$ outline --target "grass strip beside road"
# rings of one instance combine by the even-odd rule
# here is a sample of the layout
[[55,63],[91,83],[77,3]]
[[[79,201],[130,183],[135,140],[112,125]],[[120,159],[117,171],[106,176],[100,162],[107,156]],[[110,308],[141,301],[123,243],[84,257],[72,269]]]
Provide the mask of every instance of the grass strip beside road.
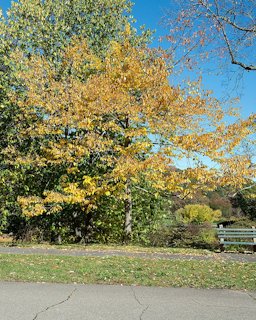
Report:
[[69,244],[55,245],[46,243],[44,244],[33,243],[19,242],[5,241],[1,240],[1,235],[0,237],[0,248],[1,246],[5,247],[12,246],[23,248],[29,248],[52,249],[67,250],[90,251],[115,251],[135,253],[158,253],[169,254],[198,255],[213,256],[216,254],[213,252],[205,249],[183,248],[176,248],[154,247],[150,247],[131,245],[115,245],[107,244],[109,245],[99,244],[91,244],[87,245],[75,244]]
[[195,261],[152,259],[148,259],[125,257],[80,257],[41,255],[18,255],[0,254],[0,280],[5,281],[49,282],[60,283],[103,284],[117,284],[130,285],[187,287],[202,288],[220,288],[256,290],[256,283],[255,279],[256,269],[256,263],[246,263],[221,261]]

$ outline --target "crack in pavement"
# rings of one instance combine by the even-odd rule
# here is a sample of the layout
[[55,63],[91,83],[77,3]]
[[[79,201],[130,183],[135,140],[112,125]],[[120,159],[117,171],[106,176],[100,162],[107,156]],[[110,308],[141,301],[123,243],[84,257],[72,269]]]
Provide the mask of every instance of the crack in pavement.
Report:
[[256,301],[256,297],[255,297],[250,293],[246,291],[246,293],[249,297],[255,301]]
[[77,289],[76,287],[68,296],[67,298],[55,304],[51,305],[47,307],[43,310],[37,313],[33,319],[31,320],[36,320],[40,314],[47,312],[48,310],[64,303],[68,301],[72,296]]
[[132,288],[134,287],[130,287],[134,297],[136,301],[140,306],[144,307],[144,308],[141,313],[139,317],[140,320],[142,320],[142,318],[145,312],[148,310],[149,306],[150,305],[146,305],[146,306],[141,303],[136,294],[134,289]]

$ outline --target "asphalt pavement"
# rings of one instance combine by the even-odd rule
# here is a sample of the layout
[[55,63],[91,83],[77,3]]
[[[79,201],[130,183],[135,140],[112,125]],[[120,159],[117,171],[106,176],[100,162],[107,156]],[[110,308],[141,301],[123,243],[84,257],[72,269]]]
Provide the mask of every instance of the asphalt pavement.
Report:
[[31,283],[0,282],[0,320],[134,320],[229,320],[250,320],[255,319],[256,311],[256,292],[248,292],[214,289],[168,288],[125,286],[95,285],[81,285],[73,284],[69,285],[57,284]]

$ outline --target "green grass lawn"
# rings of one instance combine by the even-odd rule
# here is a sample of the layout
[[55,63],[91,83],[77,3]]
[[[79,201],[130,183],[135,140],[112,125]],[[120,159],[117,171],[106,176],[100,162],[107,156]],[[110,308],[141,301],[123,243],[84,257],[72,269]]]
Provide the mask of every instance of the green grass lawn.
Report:
[[202,261],[191,261],[156,259],[151,259],[124,257],[78,257],[41,255],[22,255],[0,254],[0,280],[11,281],[47,282],[64,283],[77,283],[90,284],[88,283],[135,285],[158,286],[164,286],[206,288],[220,288],[241,289],[256,290],[256,283],[255,279],[256,269],[256,263],[225,262],[220,260]]

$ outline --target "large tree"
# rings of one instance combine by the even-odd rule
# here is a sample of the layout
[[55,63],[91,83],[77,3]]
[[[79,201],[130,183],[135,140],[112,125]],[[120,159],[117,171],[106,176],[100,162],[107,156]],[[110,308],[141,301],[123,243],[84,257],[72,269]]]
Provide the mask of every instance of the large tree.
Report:
[[[16,104],[10,101],[8,93],[14,86],[16,91],[22,94],[23,86],[14,75],[15,68],[9,54],[17,49],[21,50],[28,58],[34,53],[40,54],[46,60],[51,62],[51,67],[56,71],[56,77],[63,77],[62,60],[63,52],[73,37],[86,38],[89,48],[103,58],[111,40],[117,40],[126,23],[131,20],[130,13],[133,4],[127,0],[47,0],[21,0],[13,2],[7,16],[0,15],[0,98],[1,114],[0,118],[1,146],[0,156],[1,176],[0,182],[1,186],[0,197],[2,216],[6,215],[7,207],[12,214],[16,212],[16,201],[17,193],[25,195],[29,191],[44,187],[53,181],[58,180],[61,175],[62,168],[53,172],[51,166],[40,168],[25,166],[19,166],[12,164],[8,161],[8,155],[4,151],[8,144],[24,150],[34,147],[39,148],[36,140],[30,138],[21,141],[17,132],[22,116]],[[145,31],[141,36],[136,36],[135,29],[131,31],[134,45],[148,40],[149,32]],[[31,123],[23,122],[23,128],[29,127]],[[71,67],[67,72],[73,72]]]
[[[63,53],[60,59],[61,63],[58,70],[52,68],[52,62],[37,54],[28,58],[21,52],[13,56],[14,61],[22,61],[21,69],[17,70],[17,76],[25,88],[22,96],[14,90],[12,101],[18,105],[21,113],[19,135],[21,141],[31,140],[30,147],[25,149],[11,146],[5,150],[12,162],[22,165],[42,168],[53,166],[52,172],[59,171],[59,177],[30,196],[18,198],[25,215],[55,214],[70,206],[77,207],[86,215],[97,207],[98,201],[103,197],[117,197],[123,202],[124,212],[124,229],[126,238],[130,238],[132,231],[132,200],[131,187],[143,180],[150,182],[151,187],[180,195],[192,194],[199,188],[211,191],[219,184],[243,185],[254,172],[244,158],[231,158],[227,155],[250,133],[251,118],[228,126],[224,126],[224,118],[226,114],[215,99],[190,84],[186,90],[170,86],[168,81],[169,71],[164,60],[146,47],[134,46],[129,25],[122,37],[122,41],[113,41],[104,59],[92,52],[87,42],[76,37]],[[173,170],[173,159],[191,158],[191,166],[185,170]],[[202,163],[203,156],[213,160],[219,165],[218,171]],[[97,170],[87,167],[92,162]],[[240,173],[230,176],[231,172],[235,173],[238,169]],[[27,128],[23,127],[22,123],[28,123]]]

